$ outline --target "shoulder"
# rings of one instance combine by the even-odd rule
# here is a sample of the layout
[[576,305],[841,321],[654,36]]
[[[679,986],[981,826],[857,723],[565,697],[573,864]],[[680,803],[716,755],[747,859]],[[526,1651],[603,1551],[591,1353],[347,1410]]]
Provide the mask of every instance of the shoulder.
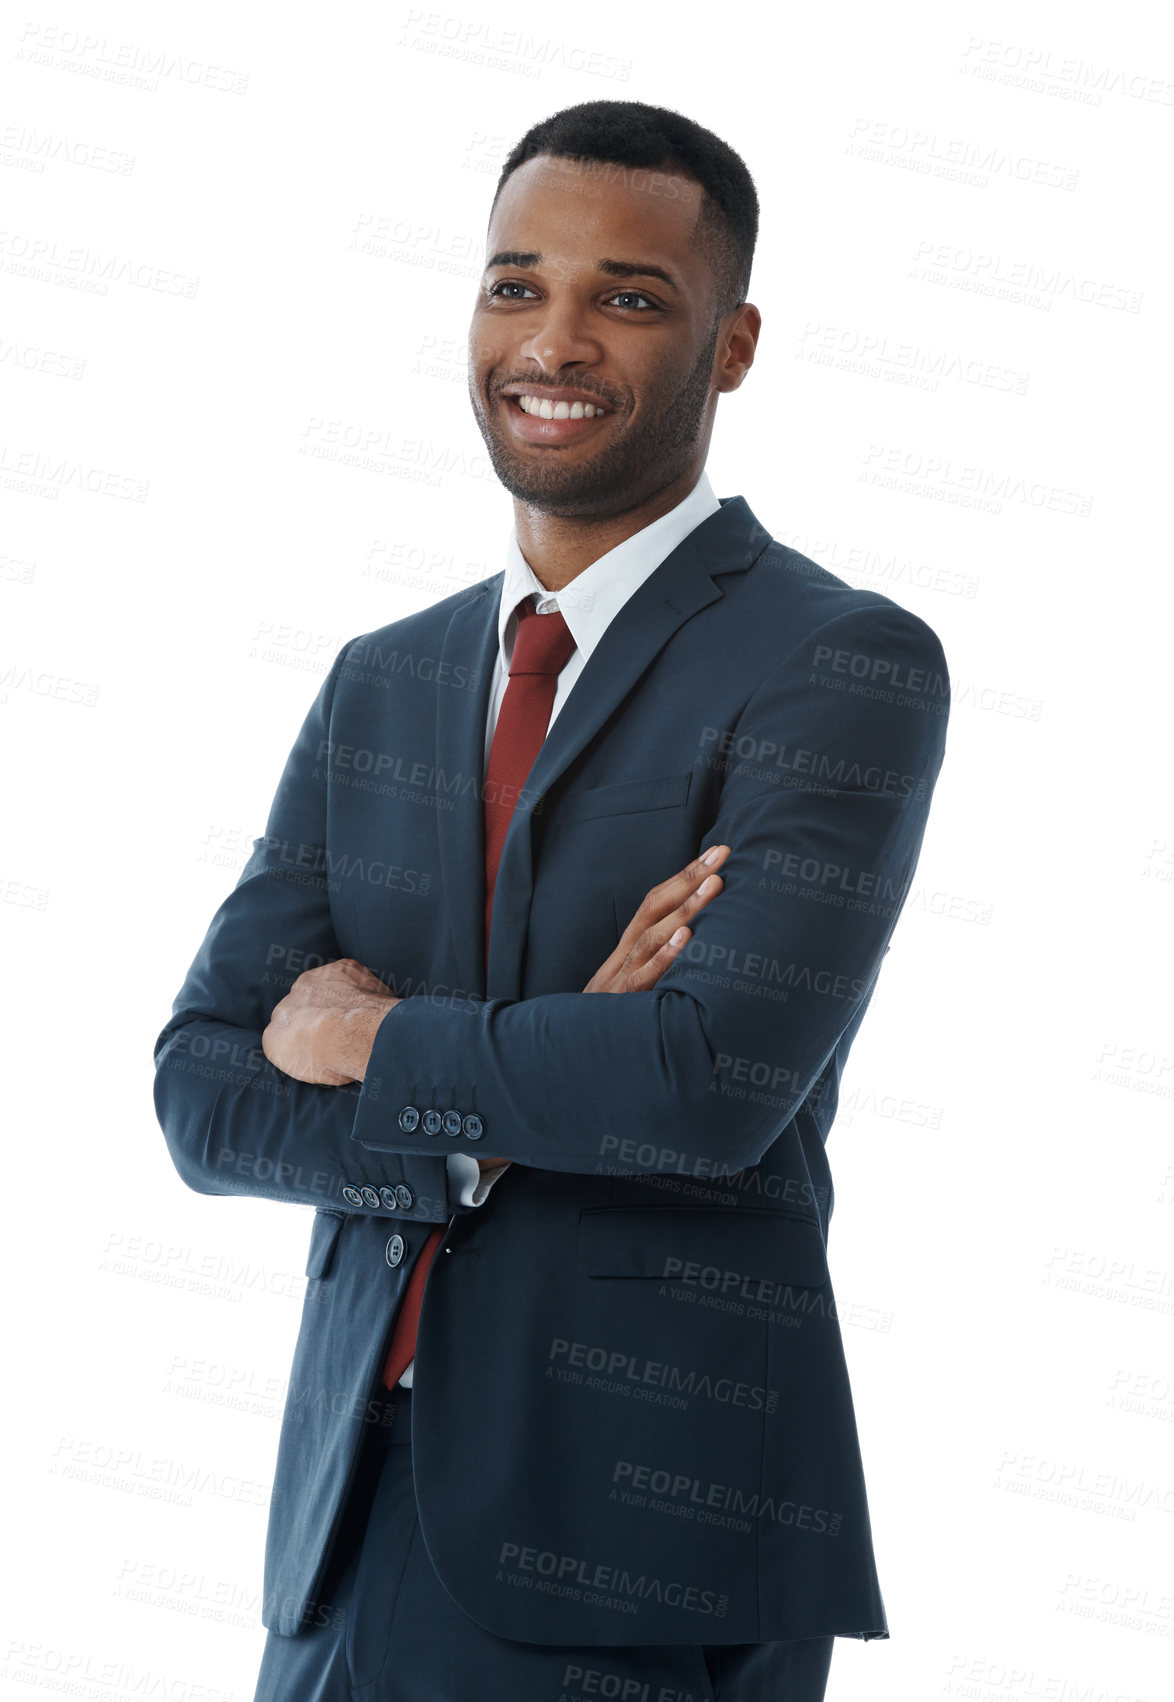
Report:
[[496,608],[504,573],[500,571],[472,585],[464,587],[437,601],[350,640],[343,648],[339,661],[341,668],[363,667],[381,655],[424,652],[429,645],[438,650],[455,615],[485,604],[486,609]]
[[815,647],[840,651],[862,645],[867,649],[890,646],[920,654],[927,664],[944,673],[946,669],[945,653],[938,633],[925,618],[884,593],[855,586],[812,558],[772,537],[743,578],[735,595],[746,604],[745,614],[759,629],[771,632],[781,650],[809,652]]

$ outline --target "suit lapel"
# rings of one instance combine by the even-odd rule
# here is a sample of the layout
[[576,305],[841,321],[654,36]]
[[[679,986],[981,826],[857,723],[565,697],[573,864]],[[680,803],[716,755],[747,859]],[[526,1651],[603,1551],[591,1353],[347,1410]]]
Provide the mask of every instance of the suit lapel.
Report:
[[443,641],[441,678],[460,678],[460,669],[476,678],[472,690],[441,686],[437,703],[438,793],[451,797],[454,807],[438,810],[441,877],[462,984],[458,991],[472,997],[520,997],[522,967],[533,880],[530,813],[609,718],[675,632],[692,615],[724,594],[711,575],[745,571],[771,540],[742,497],[722,499],[722,507],[685,537],[621,608],[588,659],[552,725],[526,781],[525,795],[515,807],[497,873],[488,979],[484,959],[484,828],[482,798],[485,729],[497,646],[497,619],[503,575],[498,575],[456,606]]
[[498,641],[497,618],[503,572],[461,598],[451,617],[441,648],[440,678],[461,680],[463,672],[475,682],[468,690],[446,685],[438,688],[436,720],[437,760],[437,829],[443,902],[447,910],[460,980],[455,996],[484,998],[485,970],[484,960],[485,846],[482,798],[486,723]]

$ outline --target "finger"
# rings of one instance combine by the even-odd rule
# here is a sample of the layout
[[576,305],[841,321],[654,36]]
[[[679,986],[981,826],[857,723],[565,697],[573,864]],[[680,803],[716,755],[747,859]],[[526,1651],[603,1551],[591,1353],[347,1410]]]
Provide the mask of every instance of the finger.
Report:
[[341,972],[350,980],[360,984],[378,979],[368,967],[357,960],[352,958],[341,958],[326,966]]
[[[689,907],[687,902],[730,854],[730,845],[720,844],[710,847],[675,875],[651,888],[624,930],[616,947],[603,966],[590,979],[583,991],[620,990],[611,985],[620,977],[629,977],[657,951],[686,914],[692,914],[698,906]],[[721,889],[721,882],[706,888],[703,903],[709,902]]]
[[[731,851],[729,845],[719,845],[710,848],[675,874],[650,889],[645,901],[661,915],[666,914],[680,903],[687,894],[693,890],[718,868]],[[706,856],[712,859],[708,864],[704,860]]]
[[[723,845],[709,848],[713,854],[713,862],[707,865],[700,857],[668,880],[650,889],[639,906],[621,939],[621,945],[630,949],[640,935],[670,917],[697,888],[710,878],[729,853],[730,847]],[[711,897],[717,889],[709,888],[706,893]]]
[[329,973],[327,978],[342,982],[347,986],[365,993],[384,994],[391,992],[385,983],[371,970],[359,961],[352,958],[338,959],[322,968]]
[[723,891],[724,884],[721,875],[709,873],[698,888],[687,896],[683,902],[661,919],[651,923],[642,929],[626,953],[625,964],[629,976],[645,962],[651,961],[671,938],[678,927],[694,916]]
[[682,921],[687,917],[695,914],[709,903],[724,890],[724,881],[722,875],[710,873],[697,889],[691,892],[670,916],[666,920],[666,925]]
[[731,848],[723,843],[708,848],[678,872],[651,891],[659,898],[679,903],[686,892],[692,890],[718,869],[728,856]]
[[689,941],[691,930],[681,925],[653,954],[644,965],[635,969],[628,975],[625,990],[631,992],[649,990],[671,966]]

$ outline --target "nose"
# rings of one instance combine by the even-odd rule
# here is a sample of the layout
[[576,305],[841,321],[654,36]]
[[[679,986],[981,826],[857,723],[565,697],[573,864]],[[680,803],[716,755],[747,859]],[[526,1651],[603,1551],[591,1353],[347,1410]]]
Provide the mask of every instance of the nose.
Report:
[[535,362],[543,373],[552,375],[560,373],[567,367],[580,368],[594,366],[602,357],[602,347],[598,339],[588,329],[578,308],[569,300],[557,301],[551,297],[533,316],[527,315],[528,329],[519,347],[520,358]]

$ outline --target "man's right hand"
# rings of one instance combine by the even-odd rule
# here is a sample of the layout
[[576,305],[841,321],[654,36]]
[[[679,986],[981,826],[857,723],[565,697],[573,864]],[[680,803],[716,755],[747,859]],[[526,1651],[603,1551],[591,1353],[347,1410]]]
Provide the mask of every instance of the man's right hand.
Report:
[[729,845],[718,845],[704,854],[711,862],[700,859],[648,892],[613,952],[582,991],[619,993],[649,990],[669,968],[692,934],[687,922],[722,890],[722,877],[715,872],[730,851]]

